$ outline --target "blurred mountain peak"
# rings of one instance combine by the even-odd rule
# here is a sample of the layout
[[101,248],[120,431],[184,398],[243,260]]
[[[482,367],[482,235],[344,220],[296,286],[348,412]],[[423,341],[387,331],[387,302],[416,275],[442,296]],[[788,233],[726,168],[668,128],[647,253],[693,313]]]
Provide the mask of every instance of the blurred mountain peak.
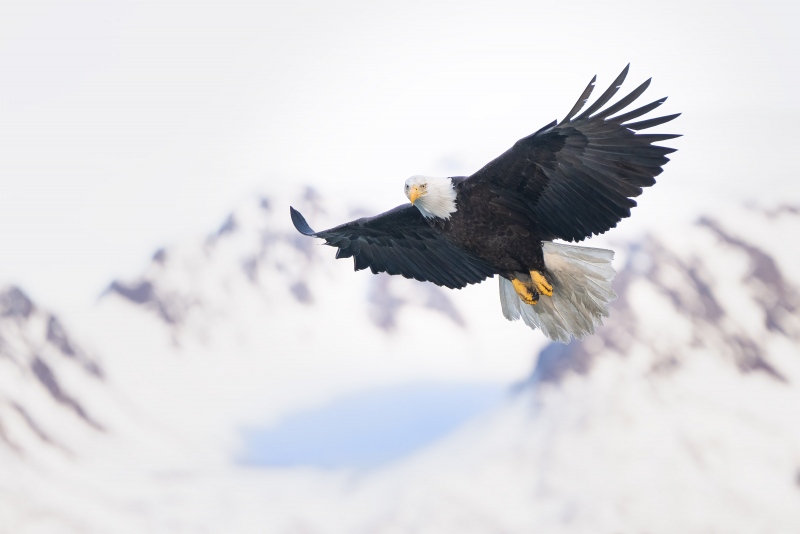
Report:
[[[0,290],[0,460],[15,473],[0,494],[21,481],[33,489],[18,500],[30,509],[46,509],[67,521],[85,520],[87,531],[101,532],[118,523],[147,530],[147,517],[168,517],[192,531],[228,531],[233,520],[303,529],[310,532],[330,532],[326,520],[298,522],[297,506],[281,506],[303,498],[304,510],[346,512],[342,531],[412,531],[463,532],[463,525],[512,532],[641,531],[706,532],[722,523],[726,532],[787,531],[800,523],[796,507],[800,446],[795,407],[800,406],[800,252],[791,239],[800,229],[800,208],[717,206],[691,224],[662,224],[648,229],[641,239],[614,242],[615,234],[589,244],[617,250],[616,300],[606,324],[592,337],[566,345],[546,344],[540,334],[501,318],[495,280],[457,292],[392,276],[353,271],[351,262],[334,260],[334,250],[297,233],[290,224],[286,198],[254,196],[237,207],[208,236],[158,250],[138,278],[112,281],[100,300],[93,321],[74,335],[71,322],[57,318],[14,286]],[[414,380],[506,380],[525,375],[532,359],[536,367],[506,404],[417,455],[339,486],[338,474],[279,472],[244,473],[227,465],[237,449],[237,428],[277,421],[299,407],[318,406],[340,394]],[[45,465],[70,485],[79,479],[85,490],[72,504],[112,500],[116,511],[76,512],[56,498],[41,497],[38,490],[57,476],[18,466]],[[369,210],[325,201],[313,189],[300,189],[291,202],[322,228]],[[209,527],[206,519],[218,512],[226,519]],[[263,489],[277,505],[264,508]],[[67,468],[76,461],[85,467],[79,472]]]
[[[191,314],[202,315],[210,309],[232,306],[233,288],[258,294],[278,291],[277,284],[298,304],[309,306],[315,301],[311,280],[324,277],[333,269],[340,270],[344,266],[334,261],[334,250],[320,245],[318,241],[299,234],[292,226],[288,214],[288,202],[261,195],[252,195],[226,216],[219,228],[204,240],[156,250],[150,265],[140,277],[129,281],[114,280],[103,293],[103,298],[115,296],[149,311],[179,330]],[[356,273],[362,280],[366,278],[369,295],[364,313],[375,326],[386,332],[395,330],[397,318],[403,308],[418,306],[440,315],[460,328],[466,327],[466,320],[452,302],[447,291],[428,283],[419,286],[419,294],[410,296],[395,288],[403,282],[397,277]],[[296,204],[313,216],[328,213],[318,192],[311,187],[304,187],[296,197]],[[351,216],[354,210],[339,207],[339,211]],[[282,204],[286,210],[275,209]]]
[[[559,382],[569,370],[583,375],[588,372],[594,359],[607,354],[623,355],[645,345],[651,353],[653,373],[672,372],[691,356],[691,350],[712,350],[744,373],[759,372],[782,383],[788,380],[771,351],[800,344],[800,277],[785,253],[788,244],[780,237],[761,230],[777,218],[800,228],[800,209],[787,206],[757,210],[729,205],[723,214],[714,213],[700,217],[694,224],[680,232],[664,229],[648,234],[639,242],[623,244],[620,256],[625,259],[613,284],[619,297],[612,305],[611,315],[592,338],[565,346],[551,345],[543,349],[531,378],[531,382]],[[671,318],[658,325],[647,325],[644,321],[656,308],[660,317]],[[647,300],[640,296],[646,286]],[[744,226],[747,232],[736,231]]]
[[101,367],[90,353],[79,344],[56,315],[37,305],[17,286],[9,286],[0,290],[0,374],[3,378],[3,392],[0,396],[0,441],[20,456],[36,455],[38,449],[52,447],[64,452],[71,448],[60,435],[66,421],[73,421],[72,428],[82,428],[89,433],[103,431],[103,426],[94,416],[92,403],[84,397],[81,385],[102,388],[104,374]]

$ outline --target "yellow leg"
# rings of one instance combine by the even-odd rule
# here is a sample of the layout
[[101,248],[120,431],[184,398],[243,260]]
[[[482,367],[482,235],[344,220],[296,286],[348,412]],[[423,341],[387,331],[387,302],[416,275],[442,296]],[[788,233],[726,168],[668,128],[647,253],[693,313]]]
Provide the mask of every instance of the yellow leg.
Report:
[[533,283],[534,288],[541,294],[548,296],[553,296],[553,288],[551,284],[547,281],[543,274],[538,271],[530,271],[530,275]]
[[515,278],[511,280],[515,290],[523,302],[531,305],[535,305],[538,301],[538,297],[535,297],[529,286],[519,280]]

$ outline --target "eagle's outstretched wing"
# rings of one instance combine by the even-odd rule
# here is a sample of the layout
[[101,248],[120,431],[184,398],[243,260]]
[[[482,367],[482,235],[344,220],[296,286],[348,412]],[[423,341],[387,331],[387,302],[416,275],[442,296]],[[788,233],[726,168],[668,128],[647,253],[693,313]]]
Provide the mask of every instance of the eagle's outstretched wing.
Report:
[[639,134],[635,132],[671,121],[680,114],[676,114],[635,122],[629,122],[659,107],[667,98],[662,98],[632,111],[614,116],[635,101],[649,85],[649,79],[615,104],[600,110],[617,92],[628,72],[627,66],[609,88],[581,114],[576,116],[588,99],[594,87],[595,77],[589,84],[574,107],[560,123],[553,122],[531,135],[519,140],[514,146],[471,176],[464,185],[468,188],[473,185],[488,184],[495,197],[492,202],[496,208],[515,212],[531,221],[538,229],[542,240],[563,239],[569,241],[579,241],[594,234],[603,233],[631,214],[629,210],[637,204],[632,198],[640,195],[644,187],[652,186],[668,159],[664,156],[676,150],[652,144],[680,136],[669,134]]
[[483,261],[460,249],[446,240],[440,231],[428,225],[418,209],[409,204],[405,204],[377,216],[359,219],[324,231],[314,232],[299,212],[290,207],[291,218],[298,231],[305,235],[323,238],[327,244],[338,248],[336,258],[353,257],[355,270],[370,268],[373,273],[384,272],[452,288],[461,288],[469,284],[477,283],[496,274],[495,270]]

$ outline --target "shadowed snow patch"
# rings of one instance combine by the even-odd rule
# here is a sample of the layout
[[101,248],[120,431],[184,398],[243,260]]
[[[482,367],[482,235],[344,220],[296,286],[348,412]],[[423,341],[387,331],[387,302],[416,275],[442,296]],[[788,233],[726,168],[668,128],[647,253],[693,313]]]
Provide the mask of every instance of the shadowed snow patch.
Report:
[[374,467],[406,456],[448,434],[469,420],[501,402],[507,392],[506,387],[493,384],[448,384],[424,383],[364,391],[339,398],[319,408],[290,415],[273,426],[263,429],[248,429],[244,431],[245,451],[239,461],[244,464],[277,467],[310,466],[326,468],[363,468]]

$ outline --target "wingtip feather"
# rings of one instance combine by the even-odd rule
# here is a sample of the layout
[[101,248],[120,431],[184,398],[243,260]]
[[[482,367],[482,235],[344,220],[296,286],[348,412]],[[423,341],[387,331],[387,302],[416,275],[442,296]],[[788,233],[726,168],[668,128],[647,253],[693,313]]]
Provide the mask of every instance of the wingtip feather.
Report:
[[572,117],[581,110],[588,100],[595,86],[597,76],[595,74],[573,107],[567,115],[559,124],[569,122]]
[[300,212],[290,206],[290,213],[292,221],[295,227],[301,234],[309,236],[314,236],[315,232],[310,227]]
[[626,79],[630,66],[630,62],[622,71],[602,95],[598,99],[598,100],[573,120],[580,120],[588,117],[599,109],[614,96]]
[[604,110],[597,113],[591,118],[595,119],[604,119],[609,116],[622,110],[633,102],[647,90],[653,78],[648,78],[648,79],[616,103],[610,106]]

